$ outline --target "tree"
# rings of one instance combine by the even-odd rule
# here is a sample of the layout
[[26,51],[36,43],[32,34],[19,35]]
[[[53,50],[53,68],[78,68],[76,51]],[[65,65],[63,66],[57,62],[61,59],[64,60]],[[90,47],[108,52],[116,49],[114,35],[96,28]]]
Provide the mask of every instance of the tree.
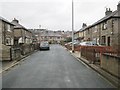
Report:
[[65,42],[72,42],[72,37],[67,37],[69,38],[66,38]]

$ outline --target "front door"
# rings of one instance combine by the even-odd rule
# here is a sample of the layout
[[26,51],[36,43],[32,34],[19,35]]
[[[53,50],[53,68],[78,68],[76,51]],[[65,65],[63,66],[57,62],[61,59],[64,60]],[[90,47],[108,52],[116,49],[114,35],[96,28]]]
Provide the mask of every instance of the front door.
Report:
[[109,36],[107,42],[108,46],[110,46],[110,38]]

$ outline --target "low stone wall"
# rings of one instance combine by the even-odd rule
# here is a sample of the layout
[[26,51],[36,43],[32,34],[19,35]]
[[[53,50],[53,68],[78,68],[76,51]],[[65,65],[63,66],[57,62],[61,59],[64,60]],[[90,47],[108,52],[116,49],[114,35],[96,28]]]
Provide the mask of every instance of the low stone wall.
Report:
[[20,59],[21,57],[21,53],[20,48],[11,48],[10,50],[11,54],[10,52],[11,56],[10,54],[12,60]]
[[34,45],[26,44],[22,45],[21,46],[21,54],[24,55],[28,54],[29,53],[34,51]]
[[7,60],[11,60],[10,52],[10,48],[12,47],[3,45],[2,46],[0,49],[0,54],[1,52],[0,57],[0,61]]
[[106,54],[102,54],[101,57],[101,68],[102,68],[113,75],[120,78],[120,57],[112,55]]
[[36,49],[34,45],[28,45],[14,46],[10,46],[2,45],[0,48],[0,61],[4,61],[9,60],[7,61],[12,60],[16,60],[21,58],[21,55],[23,55],[23,56],[28,54],[34,51],[35,50],[37,50],[37,46],[36,45]]

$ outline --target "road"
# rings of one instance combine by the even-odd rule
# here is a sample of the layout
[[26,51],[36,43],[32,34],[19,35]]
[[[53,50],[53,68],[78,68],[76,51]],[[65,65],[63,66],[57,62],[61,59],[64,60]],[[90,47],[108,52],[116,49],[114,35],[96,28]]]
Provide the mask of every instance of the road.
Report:
[[11,69],[10,71],[3,73],[3,78],[2,76],[3,82],[3,88],[113,88],[112,84],[111,84],[100,75],[96,72],[90,68],[83,64],[77,60],[66,50],[62,46],[58,45],[51,45],[51,49],[48,51],[39,51],[26,58],[25,59],[25,60],[18,65]]

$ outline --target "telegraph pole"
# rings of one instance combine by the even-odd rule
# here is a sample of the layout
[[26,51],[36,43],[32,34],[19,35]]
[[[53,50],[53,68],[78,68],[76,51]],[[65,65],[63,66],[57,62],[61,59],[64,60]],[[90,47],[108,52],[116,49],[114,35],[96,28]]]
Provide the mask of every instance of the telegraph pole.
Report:
[[72,1],[72,51],[74,54],[74,4],[73,0]]

